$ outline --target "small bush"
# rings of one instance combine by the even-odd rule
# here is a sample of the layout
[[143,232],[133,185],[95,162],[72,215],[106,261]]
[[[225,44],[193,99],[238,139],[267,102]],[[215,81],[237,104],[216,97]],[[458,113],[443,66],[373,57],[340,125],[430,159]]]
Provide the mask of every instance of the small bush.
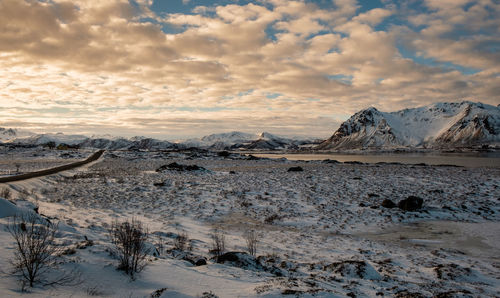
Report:
[[244,236],[247,246],[248,253],[253,256],[255,256],[257,251],[258,236],[257,232],[254,231],[256,230],[249,230],[244,233]]
[[3,199],[10,200],[11,198],[11,192],[9,188],[5,187],[0,191],[0,197],[5,198]]
[[115,246],[115,252],[118,257],[120,262],[118,266],[118,270],[122,270],[133,279],[135,277],[135,273],[141,272],[147,264],[147,260],[146,258],[149,250],[146,246],[146,242],[148,238],[148,232],[142,225],[140,221],[133,219],[130,221],[125,221],[121,223],[116,221],[112,224],[110,232],[112,242]]
[[212,243],[212,247],[210,251],[211,252],[217,257],[221,256],[225,251],[225,235],[223,231],[221,230],[215,229],[211,235]]
[[177,236],[174,240],[174,248],[177,250],[184,251],[188,250],[188,246],[189,238],[187,233],[185,232],[179,232]]

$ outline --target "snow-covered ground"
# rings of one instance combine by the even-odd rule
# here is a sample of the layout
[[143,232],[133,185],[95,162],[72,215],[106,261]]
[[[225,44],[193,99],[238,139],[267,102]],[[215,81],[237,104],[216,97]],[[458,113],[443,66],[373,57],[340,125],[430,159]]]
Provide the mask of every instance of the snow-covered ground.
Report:
[[[446,293],[451,297],[500,296],[500,168],[441,167],[392,164],[369,164],[253,159],[238,155],[224,157],[209,153],[106,152],[101,160],[85,167],[46,177],[8,184],[14,200],[19,197],[30,202],[18,201],[14,207],[4,200],[0,202],[0,267],[6,273],[15,244],[5,229],[13,209],[38,205],[40,213],[59,223],[58,243],[72,248],[89,238],[94,244],[61,257],[61,268],[77,268],[81,273],[81,284],[72,287],[42,288],[27,289],[32,297],[67,296],[147,297],[156,290],[166,288],[162,297],[200,297],[207,291],[221,297],[279,297],[288,293],[305,297],[386,296],[406,297],[418,293],[426,297]],[[165,244],[166,250],[150,258],[149,266],[132,281],[121,271],[116,271],[117,260],[110,255],[109,229],[112,221],[133,218],[142,221],[151,233],[151,245]],[[211,233],[214,229],[223,230],[226,235],[226,251],[246,251],[244,233],[250,229],[257,230],[259,237],[257,249],[258,261],[245,255],[246,265],[218,264],[210,260]],[[193,254],[208,257],[208,265],[196,267],[166,251],[172,248],[175,236],[185,232],[189,237]],[[398,208],[385,208],[380,205],[385,198],[397,203],[411,195],[424,199],[423,208],[415,212],[405,212]],[[7,273],[0,276],[0,297],[21,296],[19,282]],[[198,171],[156,171],[159,167],[174,162],[185,165],[197,165],[207,169]],[[52,160],[55,154],[49,150],[40,152],[36,160]],[[292,166],[301,166],[303,171],[287,172]],[[11,164],[0,161],[0,171]],[[19,160],[29,155],[28,150],[20,153]]]

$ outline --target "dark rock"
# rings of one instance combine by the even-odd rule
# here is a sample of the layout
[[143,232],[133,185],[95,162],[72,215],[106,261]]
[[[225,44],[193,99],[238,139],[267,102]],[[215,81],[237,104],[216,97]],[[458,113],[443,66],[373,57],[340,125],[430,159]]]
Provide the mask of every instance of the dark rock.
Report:
[[162,288],[157,290],[152,293],[151,293],[150,297],[153,298],[157,298],[161,297],[163,293],[167,290],[169,289],[167,288]]
[[359,207],[366,207],[366,206],[362,201],[360,204],[359,202]]
[[230,156],[230,152],[226,151],[221,151],[217,153],[218,156],[223,157],[228,157]]
[[178,164],[175,162],[174,162],[167,165],[164,165],[155,170],[157,171],[155,172],[162,172],[166,170],[185,171],[201,171],[206,170],[205,168],[195,165],[186,165]]
[[363,162],[355,161],[345,161],[344,164],[360,165],[361,165],[365,164]]
[[299,166],[294,166],[296,167],[290,167],[288,170],[288,172],[298,172],[303,171],[303,168]]
[[219,263],[227,263],[225,262],[237,263],[237,267],[242,267],[246,266],[250,264],[254,258],[245,252],[228,252],[216,257],[216,262]]
[[392,200],[388,199],[384,199],[381,204],[382,207],[388,208],[392,208],[396,207],[396,205]]
[[425,298],[425,296],[417,292],[411,292],[407,290],[403,290],[398,292],[397,292],[394,297],[397,298]]
[[234,171],[230,171],[229,174],[236,174],[236,172]]
[[337,164],[340,162],[336,160],[326,159],[322,161],[322,163],[333,164]]
[[207,265],[207,260],[205,257],[193,254],[193,253],[175,250],[173,250],[169,252],[177,259],[179,259],[187,261],[193,265],[196,266],[200,266]]
[[375,197],[380,197],[380,195],[373,193],[368,193],[368,197],[370,198]]
[[266,265],[266,259],[261,257],[257,258],[245,252],[227,252],[222,255],[214,258],[217,263],[221,263],[249,270],[264,271],[268,272],[276,276],[283,276],[284,274],[283,270],[272,264],[270,265]]
[[403,210],[406,211],[415,211],[421,209],[423,204],[423,199],[415,196],[410,196],[406,199],[402,200],[398,203],[398,207]]

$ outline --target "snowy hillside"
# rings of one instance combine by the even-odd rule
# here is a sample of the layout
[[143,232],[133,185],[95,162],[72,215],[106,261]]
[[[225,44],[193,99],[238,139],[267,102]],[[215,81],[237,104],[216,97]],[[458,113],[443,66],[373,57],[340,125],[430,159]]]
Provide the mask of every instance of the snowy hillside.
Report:
[[496,145],[500,143],[500,108],[484,104],[465,101],[460,103],[438,103],[427,106],[393,112],[382,112],[372,107],[358,112],[342,124],[338,130],[328,139],[319,145],[316,149],[364,149],[368,148],[381,149],[410,148],[452,148],[478,146],[487,144]]

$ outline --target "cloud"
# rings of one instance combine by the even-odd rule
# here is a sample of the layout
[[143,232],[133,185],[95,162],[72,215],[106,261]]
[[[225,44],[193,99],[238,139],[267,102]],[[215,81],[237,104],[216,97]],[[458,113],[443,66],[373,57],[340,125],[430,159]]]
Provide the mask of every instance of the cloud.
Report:
[[[0,125],[25,122],[39,128],[64,127],[69,131],[80,127],[86,131],[100,127],[126,134],[191,135],[235,128],[248,131],[274,130],[285,134],[310,134],[327,136],[343,118],[362,108],[373,105],[388,110],[446,100],[470,99],[495,104],[500,100],[498,92],[500,64],[497,14],[500,6],[489,0],[467,1],[425,1],[420,10],[408,12],[402,4],[388,4],[383,7],[361,11],[358,2],[351,0],[336,0],[329,9],[306,1],[270,0],[246,4],[210,5],[195,8],[191,13],[161,13],[153,11],[151,0],[47,1],[2,0],[0,7],[0,76],[7,79],[0,82]],[[401,18],[402,13],[408,22],[390,24],[392,18]],[[281,94],[272,99],[268,94]]]

